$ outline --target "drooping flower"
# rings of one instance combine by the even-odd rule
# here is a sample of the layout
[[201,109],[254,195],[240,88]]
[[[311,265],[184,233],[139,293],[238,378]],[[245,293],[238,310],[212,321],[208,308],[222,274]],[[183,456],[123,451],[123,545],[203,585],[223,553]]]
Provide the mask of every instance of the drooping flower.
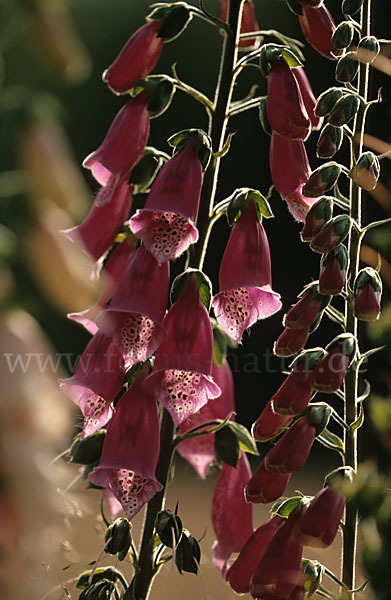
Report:
[[377,271],[370,267],[366,267],[358,273],[354,286],[354,313],[356,318],[367,321],[377,320],[380,316],[381,310],[382,281]]
[[95,278],[98,274],[103,261],[104,256],[113,244],[119,231],[130,214],[132,203],[132,186],[129,186],[126,179],[115,183],[111,179],[108,184],[100,190],[88,214],[80,225],[68,230],[61,232],[69,239],[80,246],[86,254],[90,256],[93,261],[93,266],[91,276]]
[[299,419],[288,429],[277,443],[267,454],[264,459],[264,467],[268,472],[275,471],[278,473],[291,473],[300,469],[306,461],[316,435],[316,427],[310,421],[309,414]]
[[[259,26],[256,17],[255,8],[252,0],[244,0],[240,33],[242,34],[254,32],[259,30]],[[259,45],[258,38],[248,38],[239,40],[239,47],[248,50],[255,50]],[[223,21],[227,21],[228,13],[228,0],[221,0],[220,9],[220,17]]]
[[264,442],[274,438],[275,437],[289,426],[292,420],[292,416],[278,414],[273,411],[273,406],[270,400],[266,405],[257,419],[252,426],[252,434],[255,439],[260,442]]
[[243,490],[251,475],[251,469],[245,453],[241,451],[241,455],[235,468],[225,463],[220,472],[213,495],[211,517],[213,527],[217,540],[213,550],[213,561],[224,577],[227,569],[227,562],[232,552],[240,552],[248,539],[254,533],[252,514],[252,506],[245,501]]
[[343,50],[335,50],[332,43],[332,37],[336,27],[332,16],[326,7],[323,3],[316,7],[303,5],[302,10],[303,14],[299,16],[299,22],[304,36],[309,44],[318,52],[327,58],[334,60],[343,53]]
[[99,296],[95,304],[91,307],[81,312],[68,314],[68,318],[83,325],[93,336],[97,332],[98,328],[95,321],[100,312],[105,309],[105,305],[109,301],[120,278],[131,256],[136,249],[136,240],[131,236],[127,236],[113,251],[108,258],[103,269],[101,276],[102,281]]
[[235,561],[230,567],[226,573],[225,578],[236,593],[241,594],[249,592],[250,580],[258,564],[265,552],[272,538],[285,521],[282,517],[276,515],[268,521],[260,526],[256,530],[248,539]]
[[221,390],[212,379],[213,345],[213,335],[209,315],[200,298],[195,275],[191,274],[187,279],[183,292],[167,313],[163,325],[167,332],[167,337],[156,350],[154,369],[151,375],[145,380],[145,385],[155,393],[157,399],[169,412],[175,424],[179,425],[189,417],[198,411],[207,403],[209,399],[219,397]]
[[104,72],[102,78],[115,93],[121,94],[130,90],[137,81],[146,77],[152,72],[160,57],[163,48],[164,38],[159,36],[159,31],[162,24],[162,20],[152,20],[144,25],[135,32],[125,44],[112,64]]
[[239,343],[244,331],[258,320],[268,317],[278,311],[281,307],[280,296],[271,289],[271,265],[269,245],[265,231],[259,219],[254,201],[250,197],[243,208],[241,215],[234,225],[220,265],[219,277],[220,291],[214,298],[212,303],[216,317],[223,331]]
[[314,322],[320,313],[330,301],[331,297],[320,293],[318,282],[314,282],[304,288],[297,303],[291,307],[284,317],[283,322],[284,326],[293,329],[304,329],[310,327]]
[[290,356],[300,351],[305,345],[308,339],[310,331],[309,327],[301,329],[297,329],[285,328],[276,341],[273,348],[273,352],[278,356]]
[[304,195],[302,191],[303,189],[303,184],[302,184],[284,198],[287,203],[288,208],[290,212],[296,221],[300,222],[304,222],[307,214],[313,205],[319,198],[311,198]]
[[314,111],[316,102],[310,83],[303,67],[298,67],[291,69],[299,85],[305,107],[309,118],[311,122],[312,130],[317,130],[321,127],[323,122],[323,118],[316,115]]
[[59,381],[62,391],[78,405],[84,417],[82,437],[86,437],[94,433],[106,425],[113,413],[112,402],[121,390],[124,376],[124,368],[122,356],[112,340],[100,332],[97,332],[90,341],[80,359],[73,376]]
[[198,211],[202,180],[202,168],[199,153],[199,138],[197,134],[192,134],[185,144],[162,168],[153,184],[144,208],[136,213],[130,220],[130,228],[135,235],[143,240],[146,247],[156,259],[159,264],[176,258],[186,251],[189,246],[198,240],[198,231],[194,224]]
[[125,367],[128,368],[152,355],[165,337],[165,331],[161,324],[167,307],[169,280],[169,264],[158,265],[155,259],[142,245],[132,255],[115,289],[109,306],[99,314],[96,320],[99,329],[107,335],[111,336],[118,347],[124,359]]
[[99,464],[89,476],[90,481],[96,485],[108,488],[121,504],[129,520],[154,496],[156,492],[161,490],[162,486],[156,479],[155,472],[159,454],[160,445],[158,412],[155,399],[143,389],[142,384],[145,375],[142,369],[138,374],[135,381],[128,391],[120,399],[108,427]]
[[142,155],[148,139],[150,126],[150,117],[148,109],[149,95],[145,90],[122,107],[115,117],[101,145],[83,161],[83,166],[90,169],[95,179],[103,186],[116,184],[120,180],[127,177]]
[[279,58],[272,66],[268,75],[267,100],[267,113],[268,119],[271,129],[282,135],[293,139],[298,138],[305,140],[309,135],[311,128],[311,122],[307,113],[304,103],[299,85],[292,71],[286,62],[284,58]]
[[345,500],[341,493],[331,486],[326,486],[315,495],[300,518],[294,534],[294,538],[303,545],[320,548],[325,548],[331,545],[337,533],[338,529],[345,507]]
[[272,180],[275,187],[280,194],[284,198],[296,190],[299,186],[308,180],[311,172],[304,144],[301,139],[292,139],[279,134],[275,131],[272,132],[269,157]]
[[326,356],[322,359],[314,369],[313,386],[316,390],[327,393],[334,393],[339,389],[343,381],[348,367],[354,356],[356,348],[354,337],[349,334],[342,334],[333,339],[326,348],[327,352]]
[[264,460],[263,460],[248,482],[245,488],[245,497],[247,502],[256,503],[261,503],[265,504],[273,501],[277,499],[282,495],[288,484],[291,476],[291,473],[285,473],[271,472],[266,470]]
[[[217,419],[225,419],[229,414],[235,410],[233,380],[231,371],[228,363],[225,358],[221,366],[213,364],[212,369],[212,376],[215,382],[221,388],[221,395],[217,398],[211,400],[197,412],[181,423],[178,433],[182,435],[188,431],[205,423]],[[197,472],[201,478],[205,478],[208,470],[215,458],[214,445],[214,434],[212,433],[182,441],[178,447],[179,454],[190,463]]]

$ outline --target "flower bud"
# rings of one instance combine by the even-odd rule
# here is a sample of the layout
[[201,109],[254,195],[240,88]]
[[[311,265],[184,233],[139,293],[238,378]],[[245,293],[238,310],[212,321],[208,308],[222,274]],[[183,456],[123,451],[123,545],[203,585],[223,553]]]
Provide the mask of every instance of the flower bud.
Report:
[[255,440],[261,442],[265,442],[272,439],[278,435],[288,427],[292,420],[292,416],[277,414],[273,411],[272,403],[270,400],[266,405],[257,419],[252,426],[251,432]]
[[380,163],[376,155],[369,151],[367,151],[360,156],[355,166],[352,170],[352,178],[358,186],[366,190],[371,190],[375,188],[377,184],[380,172]]
[[272,130],[269,123],[267,115],[267,96],[264,96],[260,98],[259,110],[259,119],[264,132],[268,135],[271,136],[272,134]]
[[159,512],[156,518],[155,527],[161,541],[164,545],[171,548],[178,543],[182,535],[182,522],[179,516],[171,510],[167,509]]
[[337,101],[330,113],[328,120],[329,123],[337,127],[347,124],[356,114],[359,109],[360,105],[360,101],[358,97],[354,95],[350,94],[342,97]]
[[180,574],[183,572],[187,572],[197,574],[198,572],[198,568],[201,558],[201,553],[199,543],[188,531],[184,530],[180,541],[176,549],[175,558],[175,563]]
[[244,489],[246,502],[266,504],[278,499],[283,493],[289,482],[291,474],[266,471],[264,461],[262,461],[260,465],[256,470]]
[[364,0],[343,0],[342,5],[342,13],[345,15],[351,16],[357,13],[361,8],[363,4]]
[[354,28],[351,22],[345,21],[338,25],[332,36],[332,44],[335,49],[343,49],[349,47],[353,39],[354,33]]
[[118,553],[120,561],[124,559],[127,553],[131,544],[131,530],[132,526],[128,519],[122,517],[115,520],[107,529],[105,535],[105,540],[106,544],[105,548],[105,552],[114,555]]
[[348,52],[341,58],[339,60],[336,66],[335,77],[337,81],[345,83],[353,80],[356,75],[358,71],[358,65],[357,56],[355,52]]
[[102,429],[91,435],[85,438],[76,438],[73,443],[69,451],[69,460],[72,462],[85,465],[89,465],[99,460],[102,452],[103,444],[106,434],[106,429]]
[[326,348],[327,354],[314,369],[313,386],[316,390],[327,393],[332,393],[338,390],[342,383],[349,365],[353,359],[356,351],[356,344],[354,336],[350,334],[341,334],[334,339]]
[[327,486],[318,492],[314,497],[300,518],[296,529],[294,533],[294,539],[304,545],[319,548],[325,548],[331,545],[336,535],[345,507],[345,501],[342,495],[334,487]]
[[332,110],[338,100],[344,96],[344,92],[343,88],[337,87],[332,87],[327,90],[320,95],[317,101],[314,111],[316,115],[321,116],[325,116],[329,114]]
[[341,292],[345,284],[347,270],[349,261],[347,249],[343,244],[338,244],[333,250],[328,253],[323,255],[320,266],[319,283],[319,290],[321,294],[327,294],[336,295]]
[[295,472],[302,468],[306,461],[310,451],[317,432],[317,427],[309,421],[313,408],[309,413],[297,420],[284,434],[277,443],[266,455],[263,460],[265,470],[268,472],[274,472],[286,474]]
[[343,52],[340,50],[335,50],[332,44],[332,38],[335,28],[335,23],[328,9],[322,4],[317,7],[303,6],[303,15],[299,17],[299,22],[304,36],[310,45],[318,52],[327,58],[334,59]]
[[300,300],[294,305],[293,305],[285,315],[283,321],[283,326],[293,329],[304,329],[312,325],[318,315],[325,307],[329,302],[331,298],[323,295],[319,291],[318,282],[313,282],[304,288],[304,289],[300,295]]
[[273,351],[277,356],[290,356],[300,351],[304,346],[308,339],[309,335],[309,327],[299,330],[295,329],[285,328],[274,344]]
[[305,222],[301,234],[301,238],[303,242],[310,241],[315,234],[318,233],[325,223],[331,219],[333,211],[333,198],[325,196],[319,199],[310,209],[306,216]]
[[341,172],[341,166],[334,162],[329,162],[313,171],[308,181],[303,187],[303,195],[311,197],[319,197],[335,185]]
[[351,225],[351,218],[347,215],[338,215],[325,224],[322,228],[312,239],[310,243],[310,247],[314,252],[325,253],[329,252],[345,239],[349,232]]
[[380,45],[376,37],[372,36],[364,36],[359,42],[357,50],[357,59],[361,62],[368,63],[366,64],[372,63],[375,58],[376,58],[380,51]]
[[319,137],[317,145],[317,156],[324,159],[333,157],[340,148],[343,140],[343,132],[341,128],[332,125],[328,123],[323,129]]
[[355,317],[361,320],[370,321],[379,319],[381,307],[382,281],[377,271],[370,267],[366,267],[358,273],[354,286],[354,303]]

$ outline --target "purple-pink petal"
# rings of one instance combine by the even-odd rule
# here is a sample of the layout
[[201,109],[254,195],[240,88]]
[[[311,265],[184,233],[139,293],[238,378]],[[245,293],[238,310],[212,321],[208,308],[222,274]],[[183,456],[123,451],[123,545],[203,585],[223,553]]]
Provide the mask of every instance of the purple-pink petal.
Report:
[[320,198],[313,198],[305,197],[302,193],[302,184],[300,186],[284,198],[287,203],[288,208],[290,212],[297,222],[304,222],[307,214],[311,207]]

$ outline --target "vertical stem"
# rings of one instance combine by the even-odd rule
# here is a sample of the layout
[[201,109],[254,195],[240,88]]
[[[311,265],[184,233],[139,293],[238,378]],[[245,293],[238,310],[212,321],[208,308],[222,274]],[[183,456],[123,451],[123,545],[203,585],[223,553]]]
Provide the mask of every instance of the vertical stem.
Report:
[[[237,58],[242,6],[244,0],[229,0],[228,22],[231,28],[231,33],[226,35],[223,49],[219,75],[215,93],[214,112],[209,131],[212,143],[212,153],[218,152],[223,146],[228,117],[228,112],[233,91],[234,83],[233,73]],[[202,268],[211,228],[211,212],[214,202],[220,162],[220,158],[213,156],[205,173],[201,195],[197,224],[199,232],[199,240],[190,250],[189,266],[195,268]]]
[[[348,503],[346,508],[345,519],[345,526],[343,540],[343,567],[342,580],[352,590],[355,586],[355,564],[357,533],[357,511]],[[348,372],[345,378],[345,421],[351,425],[357,417],[358,370],[352,367]],[[362,151],[366,111],[367,107],[364,103],[360,108],[355,120],[354,127],[351,158],[351,168],[356,163]],[[348,280],[350,288],[352,288],[359,269],[360,237],[356,229],[352,228],[350,234],[348,250],[350,262]],[[345,432],[345,464],[357,470],[357,432],[350,429]],[[350,191],[351,205],[350,215],[361,227],[361,190],[352,179]],[[357,338],[358,329],[357,320],[354,315],[354,299],[352,290],[349,290],[346,306],[346,331],[352,334]],[[366,104],[368,92],[369,65],[360,62],[358,81],[358,92],[364,99]],[[371,0],[364,0],[361,16],[362,37],[370,34],[370,22]]]

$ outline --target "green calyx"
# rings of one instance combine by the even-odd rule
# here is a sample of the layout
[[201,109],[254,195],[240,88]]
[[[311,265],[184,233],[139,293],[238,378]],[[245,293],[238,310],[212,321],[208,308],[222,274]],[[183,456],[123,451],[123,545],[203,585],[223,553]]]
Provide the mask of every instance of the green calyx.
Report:
[[272,132],[268,119],[267,114],[267,96],[264,96],[260,98],[259,110],[259,119],[262,127],[264,131],[267,135],[271,136]]
[[270,218],[274,216],[272,212],[269,204],[265,197],[257,190],[250,188],[237,188],[230,198],[226,213],[229,225],[232,226],[241,215],[243,209],[249,201],[254,201],[259,219],[266,218]]
[[353,481],[355,474],[354,470],[349,466],[344,466],[336,469],[329,473],[326,477],[324,481],[324,487],[329,486],[335,486],[340,487],[343,482],[351,483]]
[[354,291],[361,289],[369,285],[373,288],[375,292],[382,293],[382,281],[379,274],[376,270],[371,267],[364,267],[358,274],[354,283]]
[[286,0],[288,7],[293,14],[300,16],[303,14],[302,10],[302,6],[296,1],[298,0]]
[[357,348],[356,339],[352,334],[348,333],[344,333],[337,336],[326,346],[326,350],[329,352],[333,350],[336,346],[340,346],[341,354],[350,358],[350,364],[354,358],[356,353]]
[[326,351],[321,347],[317,347],[312,349],[301,352],[293,361],[290,366],[293,369],[302,364],[305,363],[307,370],[313,370],[316,366],[326,355]]
[[117,518],[106,530],[105,537],[106,546],[105,547],[105,552],[114,555],[118,553],[118,559],[122,560],[126,557],[132,541],[131,533],[132,525],[126,518]]
[[309,197],[318,197],[335,186],[341,172],[341,166],[335,162],[329,162],[313,171],[309,179],[302,189],[303,195]]
[[162,20],[162,25],[159,31],[159,37],[163,37],[166,42],[171,41],[180,36],[192,19],[191,7],[183,2],[177,2],[174,4],[165,4],[156,8],[147,16],[147,20]]
[[158,150],[156,148],[147,146],[141,158],[132,170],[130,179],[130,183],[134,185],[136,189],[136,193],[149,188],[155,178],[158,171],[162,165],[165,159],[164,155]]
[[344,244],[340,243],[333,249],[329,252],[323,255],[321,261],[321,268],[325,267],[328,264],[333,260],[336,259],[338,262],[342,271],[346,271],[348,266],[349,260],[348,252],[346,247]]
[[181,539],[176,549],[175,559],[175,563],[179,573],[185,572],[197,574],[201,558],[201,552],[199,542],[184,528]]
[[351,82],[357,74],[359,64],[357,58],[357,54],[354,52],[347,52],[343,57],[339,59],[336,66],[335,75],[336,80],[343,83]]
[[201,270],[189,268],[184,272],[177,276],[174,280],[171,287],[170,296],[171,302],[175,303],[184,291],[190,277],[196,284],[201,301],[209,312],[210,309],[212,296],[212,285],[210,280]]
[[284,59],[290,68],[301,66],[303,66],[301,62],[291,49],[285,46],[274,44],[265,44],[262,49],[259,58],[259,67],[264,77],[267,77],[274,64],[280,59]]
[[332,410],[330,406],[325,403],[317,403],[311,405],[308,414],[308,422],[316,428],[316,436],[320,435],[327,426],[331,415]]
[[338,25],[333,34],[332,39],[332,43],[333,47],[337,50],[342,49],[349,47],[353,39],[354,33],[354,28],[353,24],[348,21],[344,21]]
[[183,530],[182,522],[176,511],[174,512],[168,509],[160,511],[157,515],[155,525],[156,531],[162,543],[166,546],[172,548],[177,545],[181,538]]
[[327,123],[321,132],[318,140],[317,147],[317,156],[320,158],[329,158],[333,157],[340,148],[343,140],[343,132],[340,127],[336,127],[329,123]]
[[332,87],[321,94],[317,100],[316,105],[314,109],[315,114],[320,117],[329,115],[333,109],[338,100],[339,100],[345,95],[343,88],[336,87]]
[[202,129],[186,129],[175,134],[168,139],[168,143],[178,151],[182,149],[189,139],[193,137],[197,140],[198,152],[199,158],[204,171],[208,166],[211,154],[211,141],[208,135]]
[[79,464],[88,465],[98,462],[100,458],[106,433],[106,429],[102,429],[85,438],[76,437],[69,450],[68,456],[69,461]]
[[163,114],[170,106],[175,90],[175,86],[172,79],[170,77],[163,75],[151,75],[146,78],[138,81],[132,92],[134,96],[144,91],[148,92],[149,98],[148,108],[150,115],[150,119],[155,118]]

